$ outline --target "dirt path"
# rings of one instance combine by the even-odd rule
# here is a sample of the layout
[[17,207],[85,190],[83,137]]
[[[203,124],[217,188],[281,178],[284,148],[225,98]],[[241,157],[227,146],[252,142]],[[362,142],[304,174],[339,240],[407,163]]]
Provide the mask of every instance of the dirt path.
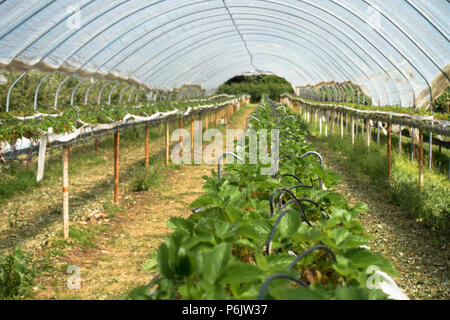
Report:
[[361,222],[369,234],[374,237],[370,245],[371,249],[392,261],[396,268],[401,274],[399,278],[395,279],[400,288],[412,299],[450,299],[450,248],[446,238],[425,227],[407,215],[404,208],[400,208],[388,201],[389,197],[386,193],[364,182],[369,179],[359,179],[345,169],[341,162],[345,161],[345,156],[327,149],[326,143],[320,143],[312,139],[313,143],[324,157],[325,166],[342,176],[342,182],[336,190],[346,196],[353,205],[359,202],[365,202],[369,207],[370,211],[359,218]]
[[[215,166],[201,165],[189,166],[170,166],[165,172],[165,177],[161,183],[150,191],[137,193],[131,191],[126,178],[121,186],[121,210],[107,210],[103,205],[105,196],[110,197],[111,189],[102,195],[95,196],[88,204],[83,205],[85,212],[74,222],[77,227],[86,227],[94,232],[92,237],[87,236],[87,245],[76,244],[61,248],[58,241],[50,239],[46,235],[38,232],[32,238],[41,237],[46,245],[41,251],[45,251],[52,267],[40,277],[34,290],[33,299],[116,299],[125,295],[133,288],[147,283],[152,276],[141,268],[170,231],[167,227],[168,219],[175,216],[186,217],[190,215],[189,205],[202,194],[203,176],[208,175]],[[71,290],[67,288],[67,281],[70,276],[67,272],[67,268],[72,265],[80,268],[81,290]],[[234,116],[228,127],[237,128],[245,128],[245,119],[256,108],[252,106],[244,109]],[[132,169],[137,160],[124,151],[120,166]],[[152,146],[154,155],[162,152],[164,142],[160,138]],[[75,177],[76,182],[89,178],[90,174],[86,173]],[[58,219],[52,224],[58,228],[62,228]],[[94,171],[100,175],[101,165]],[[97,183],[105,183],[99,178]],[[58,255],[60,248],[64,253]]]

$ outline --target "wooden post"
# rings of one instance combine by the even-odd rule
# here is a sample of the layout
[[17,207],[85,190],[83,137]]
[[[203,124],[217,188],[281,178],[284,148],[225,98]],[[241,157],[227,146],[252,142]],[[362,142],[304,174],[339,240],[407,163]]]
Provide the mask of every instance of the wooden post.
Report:
[[328,135],[328,119],[329,115],[326,111],[325,114],[324,122],[325,128],[325,137],[329,136]]
[[401,156],[402,150],[402,127],[400,124],[399,129],[399,156]]
[[368,119],[366,119],[366,144],[369,149],[370,149],[371,137],[371,131],[370,120]]
[[352,143],[354,146],[355,142],[355,119],[353,115],[351,118],[351,131]]
[[119,132],[115,132],[114,137],[114,198],[115,204],[119,204],[119,152],[120,134]]
[[205,131],[209,130],[208,129],[209,123],[209,115],[210,114],[206,113],[205,118]]
[[147,123],[145,126],[145,168],[148,168],[149,164],[149,126]]
[[387,167],[388,181],[392,180],[391,179],[391,124],[389,123],[387,123],[387,162]]
[[377,145],[381,144],[380,143],[380,129],[378,121],[376,122],[377,124]]
[[68,172],[69,160],[69,146],[65,146],[63,149],[63,154],[62,158],[63,166],[63,232],[64,238],[66,241],[69,237],[69,176]]
[[323,116],[323,112],[321,111],[319,111],[319,119],[320,117],[319,122],[319,131],[321,136],[322,134],[322,126]]
[[98,152],[98,139],[95,139],[95,152]]
[[165,165],[168,166],[169,166],[170,158],[170,132],[169,123],[170,122],[166,121],[165,126]]
[[217,127],[217,118],[218,120],[217,114],[217,110],[215,110],[214,115],[214,119],[215,127]]
[[424,186],[424,175],[423,150],[423,131],[421,128],[419,131],[419,183],[421,190]]
[[195,156],[194,155],[194,117],[195,116],[191,115],[191,157]]
[[340,113],[340,123],[341,139],[345,138],[344,137],[344,118],[342,113]]
[[184,119],[182,116],[180,119],[180,157],[184,156],[183,155],[183,143],[184,139],[182,131],[184,123]]

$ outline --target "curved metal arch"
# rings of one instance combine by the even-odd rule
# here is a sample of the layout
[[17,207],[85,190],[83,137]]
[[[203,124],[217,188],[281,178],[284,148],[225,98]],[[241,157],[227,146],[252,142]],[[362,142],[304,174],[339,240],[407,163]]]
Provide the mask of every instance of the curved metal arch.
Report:
[[[413,90],[414,91],[414,87]],[[415,94],[416,93],[414,93],[414,94]]]
[[[401,28],[398,25],[398,24],[385,14],[379,7],[374,5],[375,4],[370,3],[366,0],[362,0],[362,1],[376,10],[386,19],[402,33],[415,47],[419,49],[424,56],[436,67],[447,80],[450,83],[450,79],[446,72],[442,69],[428,53]],[[411,5],[408,1],[407,4]],[[422,17],[424,16],[421,13]]]
[[10,98],[10,94],[11,96],[12,91],[15,86],[22,78],[27,75],[29,71],[25,71],[13,82],[8,90],[6,102],[6,112],[9,112]]
[[36,88],[34,98],[34,107],[33,107],[36,112],[37,109],[37,102],[38,98],[39,90],[42,85],[54,72],[49,72],[41,79]]
[[[231,63],[225,64],[221,64],[220,66],[213,70],[209,70],[203,77],[203,75],[199,75],[197,80],[197,78],[192,81],[193,82],[203,83],[205,81],[203,80],[210,81],[211,81],[217,77],[221,76],[221,79],[226,80],[227,80],[231,77],[223,77],[222,74],[228,74],[235,75],[246,71],[240,66],[248,64],[248,61],[243,58],[242,60],[234,61],[229,62]],[[232,69],[233,71],[234,72],[230,72]],[[236,73],[234,70],[237,70]]]
[[100,105],[101,105],[101,98],[103,91],[111,82],[112,81],[108,80],[106,82],[101,88],[98,95],[97,104]]
[[[344,20],[340,18],[335,14],[331,12],[308,1],[302,0],[298,0],[298,1],[312,6],[331,15],[347,25],[351,28],[361,36],[367,41],[375,48],[376,46],[364,35],[360,32],[354,27]],[[375,29],[372,29],[397,52],[415,69],[417,68],[410,63],[409,59],[399,50],[394,46],[392,44],[388,39],[381,34]],[[351,10],[347,8],[333,0],[328,0],[333,2],[336,5],[342,8],[363,22],[366,22],[361,17]],[[411,86],[414,93],[414,102],[415,100],[415,92],[410,82],[408,82]],[[273,1],[267,0],[257,0],[260,1],[272,2]],[[396,66],[394,67],[400,71],[400,69]],[[383,56],[387,57],[383,53]],[[403,75],[405,73],[401,72]],[[380,53],[382,52],[378,50]],[[390,59],[387,60],[391,61]]]
[[[118,41],[128,34],[132,33],[134,31],[140,27],[153,20],[157,18],[165,15],[174,11],[187,7],[202,3],[208,2],[211,0],[202,0],[172,8],[157,15],[153,15],[148,19],[132,27],[128,30],[122,34],[111,41],[83,64],[80,69],[109,47],[112,44]],[[133,12],[125,17],[120,19],[116,21],[83,45],[85,46],[104,32],[118,24],[121,21],[137,13],[150,8],[151,7],[162,2],[163,1],[159,1],[159,2],[148,5]],[[177,19],[172,20],[165,24],[159,25],[153,30],[144,34],[144,35],[134,41],[139,40],[146,36],[150,33],[162,27],[191,15],[214,10],[223,10],[223,7],[216,7],[198,11],[182,16],[175,18]],[[110,60],[122,52],[127,47],[126,45],[123,49],[114,55],[108,60]],[[103,67],[107,63],[103,63],[95,70],[97,71]],[[181,25],[177,25],[175,29],[184,26],[184,24],[179,24]],[[220,14],[220,16],[227,16],[227,14]],[[111,70],[118,67],[116,64]],[[190,20],[189,23],[193,23]]]
[[[216,10],[221,8],[213,8],[211,9],[207,9],[210,10]],[[193,13],[191,14],[193,15],[197,13],[199,12],[195,12]],[[199,1],[202,2],[204,1]],[[160,27],[159,25],[158,28]],[[370,66],[369,63],[368,65]],[[382,70],[384,70],[383,68]],[[198,2],[197,1],[197,3],[198,3]],[[176,9],[175,8],[175,10],[176,10]],[[189,23],[190,23],[190,22],[189,21]],[[364,61],[364,60],[363,59],[363,61]],[[390,75],[389,76],[390,78]],[[394,83],[395,83],[395,82],[394,81]]]
[[[215,52],[221,52],[217,55],[212,57],[208,57],[207,61],[213,61],[214,58],[218,56],[220,56],[224,53],[222,48],[218,48]],[[202,57],[201,60],[204,62],[202,63],[199,64],[195,67],[200,67],[205,66],[204,61],[206,59]],[[191,49],[190,52],[191,53],[195,51],[204,48],[201,46],[194,49]],[[192,68],[188,71],[193,72],[197,72],[197,68]],[[174,80],[178,83],[180,76],[177,76],[176,80]],[[227,59],[228,57],[230,52],[231,51],[227,51]],[[299,74],[299,76],[303,77],[303,76]],[[163,70],[164,70],[164,68],[160,69]],[[227,47],[230,48],[230,46]],[[167,81],[167,79],[164,80]],[[216,47],[215,45],[214,47]],[[169,74],[168,76],[170,76]]]
[[75,86],[72,92],[71,97],[71,105],[72,107],[74,103],[74,99],[75,93],[80,86],[85,82],[87,81],[85,80],[80,79],[79,83]]
[[[371,47],[385,58],[402,76],[408,83],[413,94],[413,100],[415,106],[415,91],[409,79],[401,69],[388,57],[365,35],[346,21],[346,20],[340,17],[334,13],[330,11],[318,6],[302,0],[298,0],[298,1],[312,6],[322,12],[324,12],[332,16],[353,30],[357,34],[367,41],[371,46]],[[270,0],[258,0],[256,1],[275,4],[280,6],[289,8],[297,11],[302,12],[317,19],[322,22],[330,26],[335,30],[344,35],[348,38],[350,38],[346,33],[340,30],[327,21],[316,14],[305,10],[301,8],[286,4],[281,5],[279,2]],[[286,14],[290,14],[280,10],[272,10],[273,11],[278,11]],[[249,7],[248,5],[243,7]],[[242,7],[240,6],[234,6],[237,7]],[[341,7],[338,3],[337,5]],[[366,50],[363,51],[367,52]]]
[[91,83],[89,87],[87,89],[85,95],[85,103],[83,104],[87,105],[88,101],[88,99],[89,91],[90,91],[92,87],[94,87],[99,80],[100,79],[96,79],[95,81]]
[[[353,76],[349,77],[343,70],[344,69],[345,71],[345,68],[340,67],[336,67],[335,65],[340,66],[342,66],[340,64],[329,55],[330,59],[332,60],[335,68],[337,69],[338,73],[342,73],[345,75],[339,75],[344,79],[353,78]],[[189,49],[190,46],[196,44],[196,42],[194,42],[183,48],[178,51],[180,51]],[[287,41],[291,43],[291,42],[303,47],[304,47],[304,46],[296,42],[293,42],[288,39],[284,38]],[[173,45],[176,45],[187,40],[184,39]],[[328,55],[328,53],[324,50],[323,50],[319,47],[317,48],[321,50],[326,54],[324,55]],[[144,76],[143,80],[147,81],[150,79]],[[283,37],[278,36],[277,39],[281,39]],[[178,52],[171,54],[171,56],[172,56],[178,53]],[[151,59],[146,62],[147,64]],[[262,33],[258,34],[256,35],[261,35]],[[335,78],[333,75],[331,78]],[[266,35],[270,36],[269,35],[270,34],[266,34]],[[204,38],[202,40],[206,39],[208,38]],[[214,35],[210,36],[213,37]],[[164,52],[164,49],[163,51],[160,52]],[[244,31],[243,34],[245,34]],[[274,35],[270,35],[271,36],[273,36]],[[242,29],[241,32],[243,31]],[[306,50],[307,48],[305,47]],[[370,82],[370,77],[369,80]]]
[[[240,56],[238,55],[235,56],[228,56],[227,55],[226,60],[222,60],[220,65],[217,68],[213,69],[209,69],[203,72],[204,71],[200,72],[198,71],[194,74],[198,77],[196,78],[192,78],[196,80],[190,80],[193,82],[198,82],[198,79],[202,79],[204,76],[205,78],[204,73],[208,75],[213,72],[216,72],[216,69],[221,68],[226,62],[231,61],[231,64],[227,64],[227,66],[233,65],[233,63],[236,64],[237,62],[236,58]],[[279,56],[278,56],[274,54],[264,53],[267,55],[271,57],[278,57],[276,58],[282,59],[298,68],[300,67],[293,61],[285,57]],[[254,51],[259,53],[257,54],[261,54],[261,52],[257,51]]]
[[[335,44],[331,43],[332,46],[350,61],[359,69],[360,73],[365,75],[365,76],[369,81],[373,83],[375,81],[371,78],[344,52],[339,49]],[[281,25],[288,28],[290,27],[286,25],[278,22],[252,18],[253,19],[244,19],[247,20],[254,20],[267,23],[267,22],[278,25]],[[294,33],[284,30],[276,28],[278,30],[280,30],[284,32],[287,32],[295,36],[305,40],[310,43],[313,43],[314,46],[316,44],[299,36],[297,35],[299,34]],[[338,55],[346,64],[350,66],[340,55]],[[250,24],[240,24],[240,26],[245,26],[249,25],[254,26]],[[326,47],[328,45],[327,41],[324,45],[321,41],[320,43]],[[355,53],[361,60],[365,62],[360,56]],[[257,27],[262,27],[264,26],[257,25]],[[324,38],[323,37],[318,34],[316,34],[322,38]],[[355,72],[356,75],[359,72]],[[326,40],[324,37],[325,42]],[[352,67],[351,68],[355,71]],[[376,87],[375,84],[374,87]],[[235,19],[238,20],[240,19]]]
[[[218,40],[221,40],[225,38],[233,37],[234,35],[233,31],[229,31],[231,32],[225,32],[217,34],[218,35],[225,34],[229,34],[229,35],[221,37],[220,37],[216,39],[204,38],[208,40],[206,44],[210,44]],[[177,51],[176,53],[172,54],[173,55],[177,54],[186,50],[191,50],[189,51],[200,49],[203,47],[201,46],[196,46],[195,48],[191,48],[188,46],[189,47],[185,47]],[[147,78],[144,74],[143,80],[146,81],[146,82],[151,80],[152,75],[149,75]],[[157,72],[158,72],[165,69],[164,68],[160,68]],[[198,43],[194,43],[191,45],[196,45],[199,43],[197,42]],[[161,64],[163,62],[162,60]],[[151,71],[150,69],[149,73]]]
[[128,85],[122,89],[120,94],[119,105],[123,104],[122,103],[122,100],[124,92],[130,88],[131,86],[132,85]]
[[133,87],[133,88],[130,93],[128,99],[128,103],[132,102],[131,101],[131,97],[135,90],[136,92],[137,88],[138,87]]
[[59,93],[64,84],[73,76],[71,75],[69,75],[59,84],[55,94],[54,104],[54,108],[57,108],[58,100]]
[[108,99],[108,106],[112,105],[111,104],[111,101],[112,95],[115,89],[119,86],[120,86],[120,82],[117,82],[115,86],[113,86],[109,94]]
[[[298,67],[301,71],[301,67],[298,66],[296,62],[292,62],[296,60],[292,57],[286,58],[287,57],[278,56],[280,59],[288,61],[288,62],[296,67]],[[272,53],[268,54],[270,53],[260,52],[259,51],[257,52],[261,55],[276,56],[278,55],[276,55]],[[321,68],[323,73],[325,74],[327,73],[326,70],[324,70],[323,71],[322,66],[318,65],[319,68]],[[230,58],[226,57],[231,60],[233,58]]]
[[[363,52],[379,67],[381,71],[389,77],[397,90],[398,95],[401,100],[400,90],[398,86],[398,83],[394,81],[392,77],[380,63],[370,54],[370,50],[368,51],[362,47],[351,37],[346,33],[324,19],[323,19],[317,15],[299,8],[295,9],[312,17],[329,26],[339,34],[342,34],[348,41],[352,43],[356,46]],[[286,15],[294,17],[303,21],[307,21],[309,23],[331,35],[333,37],[339,39],[336,35],[329,30],[324,28],[315,22],[298,15],[280,10],[270,9],[262,7],[258,7],[259,10],[265,10],[278,12]],[[398,69],[393,61],[379,50],[376,46],[370,43],[372,47],[390,63],[404,78],[408,83],[411,89],[414,90],[408,78]],[[248,6],[240,5],[233,7],[240,8],[253,8],[256,6]],[[369,40],[355,29],[351,28],[356,32],[362,36],[367,42]],[[345,21],[335,16],[334,17],[342,22]],[[345,44],[345,40],[341,42]],[[241,14],[247,14],[246,12]],[[291,6],[290,8],[295,8]],[[368,64],[370,67],[372,66]]]

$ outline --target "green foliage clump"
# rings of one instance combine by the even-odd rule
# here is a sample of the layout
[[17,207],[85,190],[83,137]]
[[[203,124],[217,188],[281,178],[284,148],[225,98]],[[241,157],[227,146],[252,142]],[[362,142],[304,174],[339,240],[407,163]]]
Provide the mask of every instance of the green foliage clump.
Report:
[[258,103],[261,99],[263,95],[267,93],[270,99],[277,101],[279,101],[282,94],[287,93],[294,93],[292,86],[289,82],[284,79],[274,75],[257,75],[253,76],[238,76],[226,82],[226,83],[219,87],[218,92],[220,95],[221,93],[235,95],[247,94],[251,95],[251,103]]
[[136,169],[134,178],[132,182],[132,190],[136,192],[149,191],[153,187],[159,185],[163,177],[161,168],[153,166],[149,168],[140,168]]
[[17,247],[14,252],[2,258],[0,256],[0,299],[17,299],[24,295],[28,294],[34,282],[34,279],[38,273],[33,263],[29,260],[21,249]]

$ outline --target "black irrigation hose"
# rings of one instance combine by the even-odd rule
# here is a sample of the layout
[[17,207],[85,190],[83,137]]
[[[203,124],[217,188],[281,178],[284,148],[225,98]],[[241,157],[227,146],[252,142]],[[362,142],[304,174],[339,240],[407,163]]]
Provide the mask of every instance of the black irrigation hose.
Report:
[[264,295],[270,282],[275,279],[284,279],[289,280],[303,287],[310,288],[307,284],[300,280],[294,278],[290,276],[282,274],[276,274],[268,277],[263,284],[261,288],[258,296],[258,300],[264,300]]
[[289,136],[294,138],[298,141],[300,142],[298,137],[292,133],[290,132],[284,132],[280,135],[279,139],[281,139],[285,136]]
[[270,251],[272,243],[272,241],[278,226],[281,221],[282,218],[288,213],[292,213],[299,214],[301,219],[303,219],[302,215],[298,213],[298,212],[294,210],[289,209],[287,210],[286,210],[281,213],[280,214],[275,222],[270,234],[266,242],[266,255],[270,255]]
[[234,153],[230,152],[227,152],[218,157],[218,180],[222,179],[221,178],[221,161],[224,157],[224,156],[228,155],[232,156],[237,159],[243,163],[246,162],[243,159]]
[[[290,191],[294,189],[304,188],[309,189],[313,189],[313,188],[312,184],[311,186],[302,184],[298,185],[297,185],[286,188],[289,192]],[[278,203],[281,203],[282,197],[284,196],[285,192],[281,193],[279,198]]]
[[328,253],[333,259],[335,263],[337,261],[336,258],[336,257],[333,251],[331,250],[326,246],[322,244],[313,247],[307,250],[295,258],[295,260],[289,265],[288,269],[292,269],[296,264],[306,256],[312,252],[317,250],[324,249],[326,252],[328,257]]
[[303,184],[303,182],[296,176],[292,174],[285,174],[281,175],[278,179],[279,182],[281,182],[281,180],[285,177],[291,177],[293,178],[301,184]]
[[291,116],[288,116],[279,121],[278,125],[276,126],[277,130],[283,122],[289,119],[294,119],[292,120],[296,121],[296,118],[294,116],[290,115]]
[[270,200],[270,208],[272,218],[274,215],[274,199],[278,192],[283,191],[286,193],[290,194],[291,196],[296,202],[301,211],[303,216],[303,220],[309,225],[307,226],[313,227],[307,218],[300,201],[299,200],[292,192],[284,188],[278,188],[280,189],[276,189],[271,195]]

